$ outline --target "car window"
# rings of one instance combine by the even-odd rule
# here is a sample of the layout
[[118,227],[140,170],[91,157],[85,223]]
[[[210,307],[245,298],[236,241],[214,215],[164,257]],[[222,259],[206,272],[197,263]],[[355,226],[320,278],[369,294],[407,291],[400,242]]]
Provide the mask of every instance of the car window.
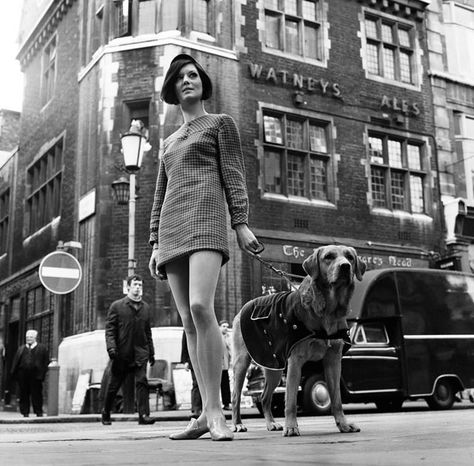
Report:
[[388,336],[384,325],[380,323],[369,323],[367,324],[359,325],[356,330],[354,340],[356,344],[388,344]]

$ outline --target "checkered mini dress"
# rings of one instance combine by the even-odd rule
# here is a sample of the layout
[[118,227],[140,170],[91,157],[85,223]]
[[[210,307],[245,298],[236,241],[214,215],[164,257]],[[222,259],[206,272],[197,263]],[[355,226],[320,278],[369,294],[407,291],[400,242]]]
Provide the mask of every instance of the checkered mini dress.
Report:
[[223,114],[206,114],[183,125],[165,140],[163,154],[160,164],[150,222],[150,244],[158,243],[158,270],[164,277],[166,264],[200,250],[214,250],[222,253],[224,265],[229,259],[229,252],[226,219],[226,201],[229,210],[232,228],[239,224],[248,223],[248,198],[245,177],[245,169],[239,133],[234,121],[230,116]]

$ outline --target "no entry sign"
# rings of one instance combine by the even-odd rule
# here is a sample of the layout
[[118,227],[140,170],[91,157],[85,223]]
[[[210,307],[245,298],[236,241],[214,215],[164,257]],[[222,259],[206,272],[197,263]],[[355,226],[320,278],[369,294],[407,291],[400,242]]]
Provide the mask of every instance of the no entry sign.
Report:
[[66,294],[75,290],[81,281],[82,275],[82,269],[80,264],[76,258],[70,254],[62,251],[55,251],[44,257],[39,266],[39,276],[42,284],[51,292],[57,294]]

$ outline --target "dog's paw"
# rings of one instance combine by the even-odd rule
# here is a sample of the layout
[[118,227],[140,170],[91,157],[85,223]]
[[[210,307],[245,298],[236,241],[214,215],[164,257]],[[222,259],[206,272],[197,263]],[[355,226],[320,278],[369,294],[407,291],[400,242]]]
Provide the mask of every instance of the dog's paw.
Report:
[[272,422],[269,424],[267,424],[267,430],[270,431],[281,431],[283,430],[283,426],[280,424],[276,422]]
[[300,436],[300,432],[298,427],[293,427],[291,428],[285,428],[281,436],[288,437]]
[[352,423],[340,422],[342,423],[337,423],[337,427],[338,427],[341,433],[347,433],[360,432],[360,428],[356,425]]
[[234,427],[233,431],[236,432],[247,432],[247,428],[242,424],[235,424]]

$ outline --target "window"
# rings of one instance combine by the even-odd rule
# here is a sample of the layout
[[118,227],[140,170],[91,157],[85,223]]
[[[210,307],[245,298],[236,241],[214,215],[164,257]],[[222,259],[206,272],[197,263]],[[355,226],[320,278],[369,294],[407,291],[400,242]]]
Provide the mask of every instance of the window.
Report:
[[156,0],[139,0],[138,7],[138,34],[151,34],[155,33],[156,15]]
[[[292,288],[288,280],[267,267],[261,266],[261,295],[268,295],[283,291],[291,291]],[[303,269],[301,263],[277,262],[272,261],[273,266],[278,270],[290,275],[290,281],[296,288],[300,285],[307,273]]]
[[328,146],[328,123],[288,114],[277,114],[265,113],[263,117],[263,141],[264,153],[263,174],[264,184],[263,188],[265,193],[280,194],[286,196],[325,201],[329,200],[329,190],[330,180],[328,168],[330,161]]
[[25,222],[26,235],[30,235],[48,223],[60,214],[62,162],[63,142],[61,140],[54,145],[36,162],[27,170],[27,190]]
[[471,80],[474,75],[474,50],[472,46],[465,45],[474,43],[474,8],[451,1],[443,1],[443,19],[445,31],[446,49],[446,54],[448,65],[448,71],[459,76],[464,76]]
[[210,34],[209,21],[209,0],[193,0],[193,16],[192,14],[193,25],[192,30],[200,32]]
[[368,150],[371,167],[370,186],[372,197],[372,206],[406,211],[413,213],[425,213],[426,209],[425,193],[426,171],[423,160],[424,147],[422,143],[392,136],[370,133],[368,140]]
[[0,195],[0,254],[6,253],[8,246],[8,239],[9,219],[10,197],[10,190],[8,189]]
[[27,291],[26,294],[26,327],[29,329],[34,329],[38,331],[38,341],[46,345],[51,350],[52,346],[53,322],[53,295],[41,285]]
[[388,344],[389,341],[387,333],[384,325],[379,323],[372,323],[358,326],[355,332],[354,343],[359,344]]
[[296,55],[316,60],[322,60],[322,26],[320,0],[264,0],[264,7],[265,33],[265,47],[268,49],[278,50],[287,54]]
[[415,84],[414,79],[414,27],[409,25],[391,20],[367,13],[365,17],[365,68],[369,75],[378,76],[394,81],[410,84]]
[[115,17],[116,37],[120,37],[132,34],[131,33],[131,22],[132,0],[114,0],[115,12]]
[[42,101],[43,105],[47,104],[51,99],[54,93],[56,76],[56,59],[57,55],[56,52],[57,48],[56,39],[55,35],[49,42],[44,49],[43,53],[42,62]]

